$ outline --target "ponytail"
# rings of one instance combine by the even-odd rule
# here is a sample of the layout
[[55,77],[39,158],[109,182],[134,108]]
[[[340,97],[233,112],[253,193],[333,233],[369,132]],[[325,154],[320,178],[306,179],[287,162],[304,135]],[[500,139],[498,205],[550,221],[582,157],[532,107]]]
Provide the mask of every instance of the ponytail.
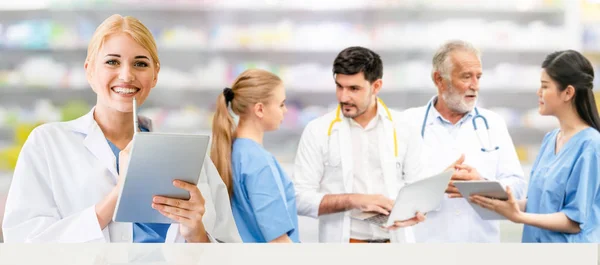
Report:
[[234,134],[234,120],[228,109],[228,100],[227,102],[225,96],[222,92],[217,98],[216,107],[216,112],[214,115],[212,125],[212,136],[213,136],[210,156],[218,172],[227,188],[229,196],[233,194],[232,171],[231,159]]
[[[584,93],[576,94],[575,99],[576,108],[578,113],[581,117],[587,124],[595,129],[600,132],[600,118],[598,112],[594,94],[592,88],[586,90]],[[577,97],[581,97],[578,101]]]
[[257,103],[267,101],[276,87],[281,84],[281,79],[275,75],[267,71],[258,69],[251,69],[245,71],[238,76],[234,82],[231,88],[226,88],[219,94],[216,104],[216,112],[213,118],[212,129],[212,135],[211,158],[226,186],[230,197],[233,195],[232,147],[235,136],[234,131],[236,126],[233,118],[229,111],[228,106],[230,106],[232,112],[237,115],[242,119],[249,109]]

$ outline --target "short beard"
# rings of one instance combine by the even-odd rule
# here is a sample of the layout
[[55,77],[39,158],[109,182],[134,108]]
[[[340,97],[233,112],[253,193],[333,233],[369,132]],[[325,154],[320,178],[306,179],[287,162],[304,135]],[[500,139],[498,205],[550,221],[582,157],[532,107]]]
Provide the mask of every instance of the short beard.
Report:
[[473,106],[469,106],[466,102],[463,101],[464,96],[457,92],[455,88],[450,84],[448,84],[448,90],[443,93],[442,94],[442,98],[450,110],[457,113],[462,114],[472,111],[472,110],[475,104],[473,104]]
[[[353,115],[350,116],[346,115],[342,110],[342,114],[344,115],[344,117],[353,119],[362,115],[368,110],[370,103],[370,101],[365,108],[361,111],[356,104],[351,104],[357,109],[357,113]],[[369,93],[368,99],[371,100],[373,95],[373,93]],[[344,109],[343,108],[343,103],[340,103],[340,108]]]

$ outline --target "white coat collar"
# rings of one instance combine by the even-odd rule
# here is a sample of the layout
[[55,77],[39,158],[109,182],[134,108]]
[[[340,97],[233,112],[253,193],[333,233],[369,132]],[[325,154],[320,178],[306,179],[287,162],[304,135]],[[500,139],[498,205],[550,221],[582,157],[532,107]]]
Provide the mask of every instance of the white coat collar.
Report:
[[[85,135],[84,142],[85,147],[98,159],[104,163],[104,164],[112,174],[116,182],[118,175],[116,168],[116,158],[107,141],[105,136],[95,120],[94,115],[95,107],[85,115],[77,119],[67,122],[67,125],[74,131]],[[139,125],[151,131],[153,129],[152,124],[150,119],[145,117],[139,116]]]
[[[98,125],[94,118],[95,106],[88,113],[74,120],[67,122],[68,126],[74,131],[87,135],[96,129],[93,127],[98,127]],[[142,116],[138,116],[139,120],[138,121],[141,126],[148,129],[149,131],[153,131],[153,127],[152,120],[146,117]]]

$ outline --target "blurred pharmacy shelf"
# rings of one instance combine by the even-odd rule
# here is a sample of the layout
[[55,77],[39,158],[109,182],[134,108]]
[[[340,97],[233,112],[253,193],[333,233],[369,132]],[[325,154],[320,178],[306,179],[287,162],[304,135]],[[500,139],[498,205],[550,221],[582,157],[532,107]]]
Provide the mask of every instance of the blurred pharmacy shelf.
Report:
[[[330,64],[340,50],[350,45],[364,45],[380,53],[385,62],[384,89],[380,96],[393,108],[402,109],[423,105],[436,93],[429,79],[430,59],[435,47],[447,38],[462,38],[474,42],[483,52],[484,72],[480,102],[481,106],[503,110],[511,128],[518,128],[536,106],[536,89],[540,63],[547,53],[572,46],[569,37],[576,25],[568,19],[573,17],[573,6],[562,1],[540,0],[498,1],[450,0],[413,1],[403,0],[258,1],[236,0],[210,1],[177,1],[93,0],[88,1],[40,0],[4,2],[0,6],[0,101],[3,106],[26,107],[35,105],[41,99],[59,107],[75,102],[92,106],[96,95],[88,88],[82,68],[88,40],[98,23],[112,13],[136,16],[148,25],[157,39],[162,61],[159,82],[144,107],[164,113],[184,108],[195,108],[209,120],[216,96],[244,69],[258,67],[270,70],[281,76],[286,84],[289,102],[295,106],[298,118],[292,115],[290,127],[299,132],[307,121],[336,104],[331,85]],[[515,143],[531,144],[540,142],[539,132],[519,132]],[[164,119],[169,128],[191,130],[204,129],[210,121],[196,122],[186,127]],[[532,125],[531,131],[545,131]]]
[[[291,165],[302,130],[309,121],[333,109],[336,102],[330,65],[338,52],[347,46],[358,45],[369,47],[380,54],[384,62],[384,87],[380,95],[390,107],[399,110],[423,105],[437,92],[430,80],[431,58],[435,48],[445,40],[458,38],[471,41],[481,49],[484,72],[481,85],[479,105],[494,110],[505,118],[526,172],[544,135],[556,124],[538,115],[536,90],[539,82],[539,67],[546,54],[559,49],[586,47],[587,54],[600,54],[600,22],[594,20],[599,14],[587,11],[598,9],[598,5],[581,0],[517,0],[495,1],[461,0],[264,0],[230,0],[208,1],[180,0],[21,0],[0,2],[0,130],[0,173],[0,200],[6,194],[12,173],[10,166],[2,166],[12,163],[30,128],[40,123],[67,120],[87,112],[96,101],[95,95],[87,83],[83,69],[87,43],[98,24],[113,13],[135,16],[148,26],[157,40],[162,65],[158,84],[140,110],[141,114],[151,117],[158,131],[209,133],[216,96],[242,71],[248,68],[263,68],[278,74],[286,83],[289,112],[280,131],[267,133],[264,145],[278,157],[291,175]],[[519,242],[521,227],[503,223],[503,242]],[[306,243],[314,240],[315,230],[303,230]],[[584,25],[580,19],[580,11],[588,21]]]

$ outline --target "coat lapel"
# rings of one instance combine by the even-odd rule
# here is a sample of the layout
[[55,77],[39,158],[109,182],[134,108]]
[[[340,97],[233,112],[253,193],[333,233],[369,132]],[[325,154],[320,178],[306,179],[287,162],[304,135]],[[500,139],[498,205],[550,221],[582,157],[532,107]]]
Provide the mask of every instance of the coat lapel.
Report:
[[396,191],[398,181],[397,177],[398,175],[399,165],[395,156],[394,158],[394,144],[393,125],[390,121],[386,119],[382,119],[383,125],[378,130],[379,145],[380,155],[381,155],[380,160],[385,186],[389,196],[395,196],[397,192]]
[[118,176],[116,168],[116,158],[111,150],[103,133],[94,119],[94,115],[95,107],[89,113],[73,121],[69,122],[69,125],[73,130],[86,135],[83,142],[86,149],[88,149],[111,173],[116,185],[116,181]]
[[99,160],[103,163],[112,174],[116,182],[118,176],[116,168],[116,158],[113,153],[109,146],[107,141],[103,133],[99,127],[95,122],[89,127],[89,132],[84,140],[84,144],[87,149]]
[[344,181],[344,185],[346,192],[352,192],[353,188],[353,159],[352,155],[353,153],[351,145],[350,129],[349,124],[347,119],[342,119],[339,125],[338,130],[338,137],[340,152],[342,172]]
[[395,125],[393,121],[393,117],[390,117],[391,114],[387,112],[383,105],[378,101],[378,118],[380,117],[383,126],[378,126],[378,142],[380,153],[380,161],[385,185],[388,197],[395,197],[397,193],[397,185],[399,180],[397,178],[400,165],[396,156],[395,158],[395,144],[397,144],[397,140],[394,140],[394,129]]

